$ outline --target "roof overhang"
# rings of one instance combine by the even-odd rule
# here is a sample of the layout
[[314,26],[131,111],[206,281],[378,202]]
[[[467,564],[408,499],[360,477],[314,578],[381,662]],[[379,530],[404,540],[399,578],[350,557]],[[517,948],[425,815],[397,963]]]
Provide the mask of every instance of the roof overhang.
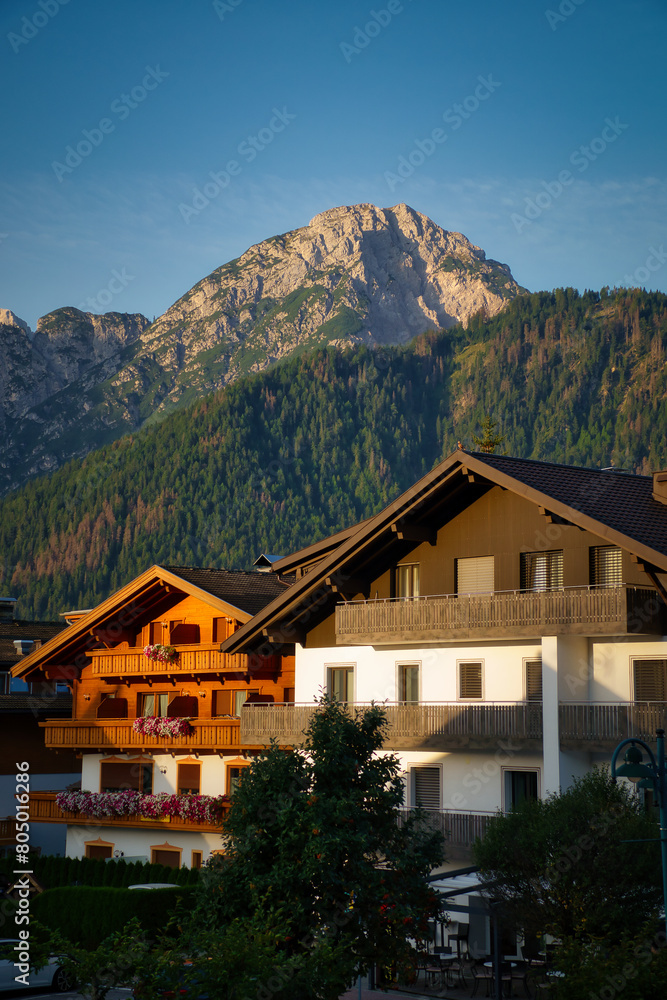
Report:
[[[304,641],[307,630],[329,613],[339,594],[353,596],[364,592],[364,570],[369,581],[372,563],[375,578],[381,565],[389,566],[406,551],[423,541],[435,542],[435,528],[447,522],[494,487],[505,489],[525,498],[559,522],[576,526],[631,552],[649,567],[660,572],[667,572],[667,556],[571,506],[494,467],[481,456],[457,450],[375,516],[331,538],[341,538],[339,544],[327,554],[325,540],[312,548],[324,556],[283,595],[279,596],[222,644],[222,650],[230,653],[254,650],[267,644],[274,648],[285,644]],[[308,553],[307,548],[295,556]]]
[[245,624],[251,619],[251,615],[158,565],[154,565],[99,605],[76,619],[66,628],[33,652],[25,656],[11,671],[13,676],[24,678],[33,673],[42,675],[49,679],[73,680],[89,662],[86,653],[101,646],[106,634],[115,641],[122,640],[122,629],[130,631],[139,622],[143,623],[168,610],[186,596],[193,596],[210,606],[222,616],[232,617]]

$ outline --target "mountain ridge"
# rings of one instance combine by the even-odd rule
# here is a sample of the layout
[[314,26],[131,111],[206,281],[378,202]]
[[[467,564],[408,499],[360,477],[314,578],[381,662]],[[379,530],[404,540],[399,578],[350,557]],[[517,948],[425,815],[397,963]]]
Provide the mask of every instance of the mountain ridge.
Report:
[[447,231],[405,204],[388,209],[363,204],[329,209],[315,216],[307,226],[264,240],[199,281],[151,324],[142,314],[92,314],[67,306],[39,319],[35,333],[9,310],[0,310],[0,345],[2,364],[0,411],[0,494],[143,425],[150,424],[248,373],[262,370],[290,355],[324,346],[401,344],[431,328],[448,328],[480,312],[492,317],[522,291],[507,266],[486,258],[485,252],[461,234]]

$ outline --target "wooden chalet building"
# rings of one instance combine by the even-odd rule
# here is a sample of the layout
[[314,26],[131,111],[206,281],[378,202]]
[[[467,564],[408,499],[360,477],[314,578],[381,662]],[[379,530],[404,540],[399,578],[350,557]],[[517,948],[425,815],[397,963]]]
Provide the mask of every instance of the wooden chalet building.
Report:
[[[245,702],[290,704],[294,696],[294,658],[290,651],[257,655],[221,653],[221,644],[289,586],[279,575],[190,568],[154,566],[92,610],[67,614],[68,627],[26,656],[12,670],[13,677],[29,683],[67,684],[73,693],[71,718],[49,718],[41,723],[45,748],[52,753],[74,752],[81,757],[81,791],[71,791],[63,809],[52,789],[31,791],[31,821],[60,824],[66,827],[68,856],[143,858],[176,866],[198,866],[221,846],[219,823],[227,805],[219,796],[231,796],[244,767],[264,741],[241,742],[239,711]],[[153,646],[151,659],[143,650]]]
[[507,810],[524,796],[541,796],[567,786],[598,762],[608,761],[617,742],[631,734],[653,741],[656,728],[667,724],[667,472],[644,477],[458,450],[373,518],[272,564],[273,572],[294,574],[297,580],[222,643],[223,653],[267,656],[295,648],[295,704],[249,705],[241,711],[240,743],[298,743],[319,690],[351,703],[385,702],[391,722],[387,747],[400,755],[405,773],[406,809],[421,803],[449,836],[448,857],[462,859],[495,810]]

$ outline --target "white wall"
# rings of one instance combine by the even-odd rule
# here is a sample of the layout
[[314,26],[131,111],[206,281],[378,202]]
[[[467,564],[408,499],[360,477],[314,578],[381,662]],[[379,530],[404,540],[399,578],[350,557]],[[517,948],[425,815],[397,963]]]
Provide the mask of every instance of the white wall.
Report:
[[100,839],[113,844],[113,850],[122,851],[126,857],[145,857],[149,862],[151,858],[151,847],[162,845],[166,842],[171,846],[182,848],[181,860],[183,865],[190,867],[192,859],[191,854],[193,850],[202,851],[204,862],[210,857],[211,852],[222,848],[222,838],[220,834],[214,833],[178,832],[170,830],[169,823],[145,829],[105,827],[101,825],[81,826],[67,826],[66,852],[68,857],[79,858],[85,856],[85,842]]

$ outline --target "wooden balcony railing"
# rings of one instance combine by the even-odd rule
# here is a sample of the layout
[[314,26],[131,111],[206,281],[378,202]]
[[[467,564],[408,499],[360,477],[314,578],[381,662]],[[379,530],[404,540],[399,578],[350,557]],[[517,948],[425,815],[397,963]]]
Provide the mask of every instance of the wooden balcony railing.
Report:
[[414,598],[359,601],[338,605],[335,612],[336,640],[338,644],[371,644],[481,638],[536,637],[546,634],[610,635],[619,634],[663,634],[665,606],[656,591],[628,586],[605,588],[570,588],[554,591],[524,593],[516,591],[464,596],[451,595]]
[[[483,837],[491,819],[499,813],[495,812],[465,812],[449,810],[424,810],[423,815],[423,821],[429,828],[441,832],[445,838],[446,844],[446,850],[466,849],[472,847],[476,839]],[[403,823],[413,810],[401,810],[399,817],[399,825]]]
[[0,819],[0,845],[4,846],[16,843],[15,842],[16,836],[16,818],[9,816],[3,819]]
[[51,720],[39,724],[44,731],[46,747],[96,750],[103,751],[112,749],[120,750],[164,749],[181,753],[202,750],[236,750],[240,748],[239,729],[239,718],[222,718],[218,719],[191,719],[192,734],[185,736],[156,737],[133,732],[133,720]]
[[143,654],[143,648],[111,649],[89,651],[86,655],[91,659],[93,676],[100,677],[141,675],[145,676],[237,672],[246,673],[250,671],[280,669],[280,659],[276,656],[264,657],[260,659],[246,654],[229,654],[220,652],[219,644],[192,644],[177,646],[178,659],[171,663],[150,660]]
[[667,702],[622,702],[616,703],[560,703],[559,710],[560,743],[562,747],[572,749],[609,751],[614,749],[621,740],[631,737],[638,737],[650,743],[654,741],[657,728],[667,728]]
[[162,830],[167,826],[171,831],[220,832],[220,826],[216,824],[184,820],[178,817],[146,818],[137,816],[129,817],[113,817],[95,818],[61,810],[56,803],[56,791],[35,791],[30,793],[30,801],[29,805],[31,822],[40,822],[59,823],[88,827],[92,835],[99,835],[100,828],[113,827],[125,828],[158,829]]
[[[460,747],[486,749],[504,739],[520,740],[524,749],[541,749],[542,727],[542,707],[540,703],[454,703],[385,704],[389,724],[386,746],[393,749],[446,749]],[[264,704],[243,706],[241,713],[241,730],[240,737],[242,745],[264,745],[274,739],[281,745],[300,745],[315,705]]]

